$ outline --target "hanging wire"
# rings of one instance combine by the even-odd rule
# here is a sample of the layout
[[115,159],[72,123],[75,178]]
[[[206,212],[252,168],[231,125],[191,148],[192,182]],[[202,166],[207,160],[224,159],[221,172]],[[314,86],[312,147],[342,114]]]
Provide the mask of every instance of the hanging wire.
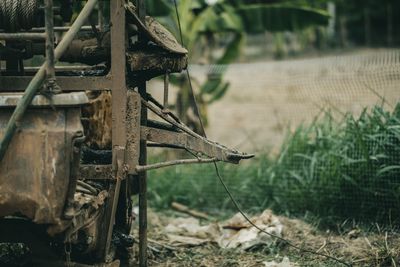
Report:
[[[250,219],[244,212],[227,186],[222,177],[219,170],[217,163],[213,162],[215,169],[216,174],[230,199],[239,213],[244,217],[247,222],[261,232],[276,239],[281,241],[285,244],[301,252],[306,253],[312,254],[330,259],[348,267],[350,267],[353,265],[335,257],[312,250],[302,248],[290,242],[289,240],[268,232],[262,229],[251,221]],[[205,128],[200,115],[197,102],[192,85],[190,76],[189,67],[186,70],[186,72],[193,101],[195,105],[194,109],[199,121],[203,135],[206,138]],[[181,40],[181,45],[184,46],[182,30],[181,25],[180,18],[177,5],[176,0],[174,0],[175,9],[178,25],[180,38]]]
[[[195,114],[198,118],[203,137],[207,138],[203,121],[200,114],[196,97],[194,93],[194,90],[192,85],[191,78],[189,70],[189,63],[186,69],[186,74],[189,84],[190,92],[194,106],[194,110]],[[184,44],[182,30],[181,25],[180,18],[177,5],[176,0],[174,0],[174,3],[175,9],[178,25],[180,38],[181,44],[184,48]]]

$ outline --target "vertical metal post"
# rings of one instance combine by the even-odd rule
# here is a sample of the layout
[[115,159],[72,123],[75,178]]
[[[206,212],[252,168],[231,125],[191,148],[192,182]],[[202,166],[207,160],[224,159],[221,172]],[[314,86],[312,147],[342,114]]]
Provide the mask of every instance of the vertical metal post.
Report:
[[[147,172],[142,172],[138,175],[139,183],[139,267],[147,267]],[[144,140],[140,140],[140,150],[139,165],[147,165],[147,142]],[[138,12],[139,19],[146,25],[145,19],[146,15],[145,0],[137,0]],[[146,94],[146,80],[140,80],[138,88],[139,92],[143,98]],[[141,126],[147,126],[147,108],[141,108]],[[145,45],[146,37],[139,35],[139,40],[138,40],[141,45]]]
[[[139,174],[139,222],[139,267],[147,267],[147,173],[144,171]],[[140,140],[140,150],[139,165],[147,165],[147,142],[144,140]],[[141,108],[141,126],[147,126],[147,108]],[[146,94],[146,84],[143,80],[139,86],[139,92],[142,96]]]
[[105,219],[106,235],[103,250],[101,253],[103,258],[107,263],[113,261],[112,253],[110,253],[112,234],[115,222],[115,215],[117,211],[118,200],[121,186],[121,180],[125,179],[124,175],[121,169],[125,163],[125,149],[127,142],[125,120],[126,122],[127,106],[126,67],[126,40],[125,17],[125,9],[124,5],[125,1],[119,0],[112,0],[110,3],[111,27],[111,66],[112,88],[112,131],[113,169],[117,175],[111,186],[109,200],[107,204],[107,211]]
[[111,47],[111,64],[112,86],[112,117],[113,121],[112,132],[112,146],[126,146],[126,131],[125,127],[126,111],[126,99],[127,95],[126,78],[126,52],[125,9],[124,5],[125,1],[119,0],[110,1],[111,5],[111,38],[112,42]]
[[55,66],[54,44],[54,19],[53,4],[53,0],[45,0],[45,18],[46,40],[46,76],[48,81],[48,85],[52,89],[53,86],[55,81],[55,69],[54,64]]

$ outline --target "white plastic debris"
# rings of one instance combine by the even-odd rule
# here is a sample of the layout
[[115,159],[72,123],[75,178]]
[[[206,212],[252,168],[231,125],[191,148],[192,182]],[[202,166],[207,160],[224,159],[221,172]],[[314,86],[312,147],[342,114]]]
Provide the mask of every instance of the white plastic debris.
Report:
[[292,264],[289,259],[290,258],[284,257],[282,261],[283,262],[278,263],[274,261],[264,262],[262,263],[266,266],[264,267],[294,267],[298,265],[296,264]]
[[[185,245],[190,246],[199,245],[208,242],[215,242],[222,248],[237,248],[245,250],[258,245],[271,245],[275,240],[274,238],[253,227],[239,212],[229,220],[222,223],[212,223],[204,226],[200,225],[199,220],[195,218],[178,218],[173,220],[166,226],[165,231],[170,241],[176,245],[185,246]],[[262,214],[251,218],[251,221],[260,228],[266,232],[280,237],[282,234],[283,226],[277,217],[269,210],[265,210]]]
[[[225,223],[223,224],[220,237],[217,241],[221,248],[238,248],[245,250],[257,245],[271,245],[276,239],[252,226],[240,213],[238,213]],[[261,215],[253,217],[249,220],[261,229],[268,233],[281,237],[283,226],[277,217],[269,210],[265,210]]]

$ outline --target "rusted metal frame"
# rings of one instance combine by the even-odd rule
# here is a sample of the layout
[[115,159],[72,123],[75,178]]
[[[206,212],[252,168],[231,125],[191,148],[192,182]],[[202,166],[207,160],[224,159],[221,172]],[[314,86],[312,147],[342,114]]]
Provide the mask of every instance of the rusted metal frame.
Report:
[[153,164],[142,166],[141,165],[137,166],[135,171],[138,173],[145,172],[151,170],[168,167],[177,165],[192,164],[211,163],[219,161],[215,158],[198,158],[196,159],[185,159],[162,162]]
[[[147,254],[147,174],[144,170],[144,172],[139,173],[138,177],[139,181],[139,267],[147,267],[148,263]],[[140,145],[140,150],[139,165],[147,165],[147,141],[142,139],[141,138]],[[146,10],[145,4],[145,0],[137,0],[137,10],[140,21],[145,24]],[[143,97],[147,95],[146,87],[146,83],[145,78],[139,82],[138,90],[141,96]],[[147,126],[147,122],[148,116],[147,108],[141,108],[141,125],[145,127]],[[138,38],[139,44],[145,46],[145,42],[147,41],[147,37],[143,34],[144,35],[139,34]]]
[[[57,84],[62,87],[63,91],[80,91],[85,90],[89,91],[110,90],[112,86],[111,82],[111,78],[108,76],[88,76],[84,77],[76,76],[57,76]],[[29,84],[33,77],[27,76],[0,76],[0,92],[14,91],[24,91]]]
[[45,40],[47,35],[44,33],[0,33],[0,40],[11,41],[31,40],[40,40],[44,41]]
[[[127,104],[126,127],[127,140],[126,147],[126,167],[128,172],[136,167],[139,163],[140,139],[140,134],[141,98],[138,92],[130,89],[127,92]],[[130,196],[137,190],[138,186],[135,182],[139,182],[132,175],[128,175],[128,179],[124,180],[121,184],[120,195],[118,201],[118,207],[115,219],[115,224],[118,228],[119,231],[129,235],[131,229],[132,215],[132,205]]]
[[108,226],[107,232],[107,236],[105,250],[107,254],[105,256],[105,262],[110,262],[114,259],[108,254],[110,250],[113,230],[114,229],[115,217],[117,210],[117,206],[119,198],[119,193],[121,188],[121,184],[122,180],[125,180],[127,168],[126,167],[125,158],[126,150],[124,146],[114,146],[113,153],[113,161],[112,166],[115,179],[115,183],[113,183],[111,194],[111,198],[112,202],[111,209],[109,209],[110,216],[110,220]]
[[185,125],[180,122],[178,118],[171,112],[162,112],[162,110],[165,110],[161,104],[157,104],[151,103],[142,98],[142,104],[145,106],[155,114],[169,123],[181,130],[195,137],[204,138],[193,131]]
[[158,129],[162,129],[175,132],[180,132],[180,130],[176,127],[170,124],[159,121],[149,119],[148,122],[147,126],[150,127],[156,128]]
[[134,171],[136,167],[139,163],[140,150],[141,142],[140,130],[141,124],[141,98],[139,93],[132,90],[128,90],[127,95],[127,108],[126,125],[127,143],[126,148],[128,172]]
[[154,142],[158,144],[165,144],[179,146],[194,152],[199,153],[218,160],[227,162],[232,163],[239,163],[234,160],[229,156],[233,153],[227,149],[226,149],[215,144],[209,142],[203,138],[200,139],[183,132],[174,132],[162,129],[158,129],[149,127],[141,127],[141,138]]
[[46,71],[47,85],[48,89],[52,91],[55,87],[55,59],[54,48],[55,50],[54,43],[54,19],[53,4],[53,0],[45,0],[45,16],[46,50]]
[[[176,122],[173,118],[169,117],[168,114],[163,113],[162,110],[159,110],[154,106],[143,99],[142,98],[142,103],[153,112],[161,118],[178,128],[184,132],[189,136],[196,138],[192,140],[198,140],[191,143],[195,144],[197,142],[201,142],[205,144],[211,148],[206,151],[214,151],[215,155],[207,155],[215,158],[215,156],[219,159],[232,163],[236,163],[236,159],[244,159],[253,157],[255,155],[249,154],[240,154],[236,151],[231,150],[217,143],[212,142],[205,138],[194,132],[185,125],[181,123]],[[165,130],[165,135],[174,134],[170,132]],[[164,139],[160,139],[161,142]],[[156,142],[156,140],[150,140]],[[169,143],[174,144],[176,143]]]
[[[42,33],[46,30],[45,29],[44,27],[35,27],[31,29],[26,31],[26,33]],[[68,26],[56,26],[53,28],[55,32],[65,32],[69,30],[71,28]],[[89,26],[82,26],[81,29],[81,31],[90,31],[93,29]],[[101,2],[103,1],[99,1],[99,3]],[[0,33],[2,32],[1,30]]]
[[[43,82],[46,77],[46,64],[43,64],[42,66],[33,78],[26,89],[24,94],[22,98],[19,102],[10,119],[8,122],[4,135],[0,143],[0,161],[2,160],[5,154],[15,132],[17,128],[17,125],[21,120],[25,112],[33,98],[39,89]],[[80,27],[84,24],[86,20],[95,6],[98,0],[89,0],[84,7],[71,27],[55,50],[55,60],[58,60],[66,50],[79,31]]]
[[171,117],[175,122],[181,124],[181,122],[180,120],[174,113],[167,109],[154,98],[150,95],[152,94],[147,94],[146,97],[147,100],[152,103],[162,111],[162,113],[166,115]]
[[185,150],[185,148],[184,147],[170,144],[165,144],[151,143],[147,142],[147,147],[165,148],[177,149],[181,149]]
[[[97,70],[95,69],[97,66],[79,65],[70,65],[68,66],[56,66],[55,69],[56,73],[59,72],[71,72],[86,71]],[[37,72],[40,68],[41,67],[28,67],[28,66],[24,68],[26,75],[27,76],[28,76]],[[99,64],[98,67],[103,67],[103,69],[106,69],[106,67],[107,66]],[[81,75],[77,75],[75,76],[81,77]],[[75,77],[73,76],[67,76],[70,77]]]
[[[117,170],[122,167],[117,165],[122,161],[125,166],[125,149],[127,141],[125,119],[126,121],[126,98],[127,94],[126,73],[126,44],[125,9],[124,5],[125,1],[120,0],[110,1],[111,29],[111,68],[112,90],[112,135],[113,157],[113,170]],[[110,197],[107,205],[104,225],[107,236],[100,240],[101,247],[100,256],[106,263],[112,261],[111,248],[112,232],[114,228],[115,217],[121,186],[121,180],[126,178],[123,174],[119,172],[121,176],[111,183],[111,188],[109,189]],[[124,152],[118,152],[122,147]]]
[[[147,172],[142,172],[138,174],[139,184],[139,267],[147,267]],[[147,165],[147,141],[141,138],[140,144],[140,148],[139,165]],[[146,108],[141,108],[141,123],[142,127],[147,127],[147,116],[148,116]],[[146,94],[146,84],[144,80],[139,87],[139,92],[142,96]]]

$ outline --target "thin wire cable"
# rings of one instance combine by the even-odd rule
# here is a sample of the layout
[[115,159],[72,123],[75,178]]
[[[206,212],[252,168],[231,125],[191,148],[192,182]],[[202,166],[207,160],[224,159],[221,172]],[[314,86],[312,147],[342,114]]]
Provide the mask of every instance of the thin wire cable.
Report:
[[[192,86],[191,77],[189,71],[189,63],[186,69],[186,73],[189,85],[191,95],[193,103],[194,103],[194,110],[195,114],[198,118],[202,132],[203,137],[207,138],[204,125],[200,114],[196,97],[194,93],[194,90]],[[177,20],[181,44],[184,48],[184,44],[182,30],[180,19],[180,18],[177,5],[176,0],[174,0],[174,3]]]
[[311,250],[302,248],[292,243],[288,240],[286,239],[271,233],[267,232],[259,227],[250,220],[250,219],[243,211],[240,207],[238,203],[228,188],[221,175],[220,174],[218,166],[216,162],[214,162],[214,164],[217,176],[219,179],[229,197],[231,201],[239,212],[246,220],[249,223],[258,230],[270,236],[283,242],[289,246],[294,248],[302,252],[308,253],[324,257],[335,261],[344,265],[345,266],[351,267],[352,265],[337,258],[326,254],[320,253],[316,251]]
[[[240,214],[245,218],[248,223],[263,233],[283,242],[289,246],[298,250],[298,251],[316,255],[324,257],[332,260],[342,264],[347,267],[351,267],[352,265],[342,260],[332,256],[315,251],[307,249],[302,248],[290,242],[289,240],[268,232],[262,229],[252,222],[249,217],[245,214],[232,194],[223,179],[219,171],[217,163],[213,162],[215,168],[216,174],[229,197],[231,201],[234,205]],[[189,68],[187,68],[186,71],[188,79],[189,85],[195,106],[195,111],[197,114],[204,137],[206,138],[206,134],[203,122],[199,113],[197,102],[194,93],[190,77]],[[179,14],[177,6],[176,0],[174,0],[176,14],[181,42],[181,45],[184,46],[181,26]]]

